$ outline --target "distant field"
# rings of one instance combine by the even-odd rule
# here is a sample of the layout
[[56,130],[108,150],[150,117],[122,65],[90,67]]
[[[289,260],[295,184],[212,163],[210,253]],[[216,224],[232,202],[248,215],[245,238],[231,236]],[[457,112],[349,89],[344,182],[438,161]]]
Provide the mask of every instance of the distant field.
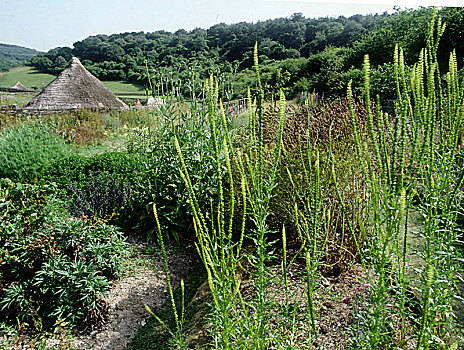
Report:
[[130,82],[124,81],[103,81],[104,85],[114,93],[116,94],[121,93],[132,93],[135,95],[145,94],[145,90],[143,86],[135,84]]
[[50,74],[42,73],[32,67],[20,66],[11,69],[8,71],[0,73],[0,87],[10,87],[19,81],[24,85],[29,88],[38,89],[42,89],[56,77]]
[[[19,81],[28,88],[42,89],[52,81],[56,77],[53,75],[39,72],[38,70],[32,67],[21,66],[10,69],[9,71],[0,73],[0,87],[10,87]],[[145,91],[143,86],[124,81],[102,81],[114,94],[124,93],[122,94],[130,93],[136,95],[144,95]]]

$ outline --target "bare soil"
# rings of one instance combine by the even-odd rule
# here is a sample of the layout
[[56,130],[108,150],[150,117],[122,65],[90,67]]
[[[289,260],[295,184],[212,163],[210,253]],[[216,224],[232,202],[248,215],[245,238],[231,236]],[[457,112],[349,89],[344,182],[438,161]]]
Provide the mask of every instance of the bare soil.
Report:
[[[33,349],[44,346],[48,349],[62,349],[123,350],[136,335],[140,328],[144,326],[150,316],[145,307],[145,304],[153,310],[162,306],[165,302],[169,295],[164,268],[164,264],[161,254],[156,254],[152,251],[146,252],[149,247],[143,240],[131,238],[135,252],[128,272],[125,276],[114,282],[110,291],[104,300],[107,306],[107,313],[103,322],[95,326],[82,329],[79,333],[75,334],[60,332],[40,338],[24,336],[18,337],[13,342],[3,339],[11,343],[4,348],[2,346],[2,340],[0,336],[0,349]],[[171,283],[173,288],[177,288],[188,273],[193,268],[197,262],[194,256],[189,252],[172,249],[167,252]]]
[[[113,350],[125,349],[127,345],[135,336],[140,328],[144,326],[150,315],[147,311],[145,305],[153,310],[162,306],[169,295],[162,257],[158,257],[152,260],[151,266],[136,266],[130,275],[119,280],[114,284],[109,294],[105,299],[109,307],[107,320],[101,329],[92,331],[88,334],[79,335],[74,338],[72,346],[78,349]],[[171,250],[168,254],[168,264],[170,271],[170,280],[174,290],[179,286],[181,281],[194,265],[193,258],[190,254],[178,252]],[[144,249],[145,243],[139,243],[136,247],[140,250]],[[144,259],[150,259],[148,254]]]

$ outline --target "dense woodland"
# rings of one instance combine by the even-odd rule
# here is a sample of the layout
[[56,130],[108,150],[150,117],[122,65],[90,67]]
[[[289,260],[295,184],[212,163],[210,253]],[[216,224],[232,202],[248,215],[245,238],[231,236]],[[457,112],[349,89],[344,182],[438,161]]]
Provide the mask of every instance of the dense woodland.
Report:
[[[297,12],[288,18],[280,18],[254,23],[218,24],[206,29],[197,28],[191,31],[179,30],[175,32],[159,31],[149,33],[139,32],[92,36],[73,44],[74,48],[64,47],[55,48],[44,54],[32,58],[31,64],[42,71],[57,73],[67,66],[71,56],[77,56],[91,73],[104,80],[128,80],[141,83],[147,87],[158,86],[154,93],[163,93],[161,81],[170,90],[175,85],[186,96],[192,88],[187,82],[198,78],[205,78],[212,74],[218,76],[224,98],[243,97],[246,93],[246,88],[253,80],[252,61],[252,47],[258,41],[264,88],[269,97],[282,87],[289,98],[301,91],[315,91],[326,94],[343,94],[350,79],[354,80],[355,84],[361,80],[361,66],[364,54],[369,54],[373,69],[372,78],[374,92],[389,96],[394,94],[394,87],[385,83],[392,74],[391,58],[396,42],[405,50],[406,63],[414,62],[424,44],[426,28],[431,16],[431,9],[422,8],[415,10],[398,10],[395,14],[356,15],[347,17],[311,19]],[[440,62],[447,63],[447,53],[456,48],[458,57],[464,57],[464,8],[442,8],[439,14],[447,25],[446,34],[438,52],[443,52],[443,57],[439,57]]]
[[11,68],[15,67],[28,61],[33,57],[40,53],[33,49],[28,48],[15,45],[4,44],[0,44],[0,72],[5,71]]

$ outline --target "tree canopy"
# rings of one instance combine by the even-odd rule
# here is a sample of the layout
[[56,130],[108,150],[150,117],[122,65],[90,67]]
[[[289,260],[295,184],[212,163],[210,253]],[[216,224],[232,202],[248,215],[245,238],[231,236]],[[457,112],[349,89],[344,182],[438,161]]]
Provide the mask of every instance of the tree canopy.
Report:
[[[173,33],[165,31],[124,33],[109,35],[96,35],[74,43],[73,48],[59,47],[31,59],[31,64],[43,71],[57,73],[63,69],[72,56],[78,57],[89,71],[102,80],[128,80],[148,85],[149,78],[160,84],[176,81],[188,81],[194,78],[206,78],[211,74],[227,76],[236,86],[227,97],[239,97],[246,93],[240,88],[253,74],[250,68],[253,64],[252,51],[257,41],[261,65],[266,73],[263,77],[270,91],[277,86],[285,89],[289,95],[302,90],[313,90],[330,94],[343,93],[347,80],[359,78],[359,70],[365,54],[369,54],[375,77],[391,73],[387,63],[391,61],[395,45],[399,44],[405,51],[406,62],[412,62],[425,44],[425,35],[427,24],[431,17],[431,8],[422,8],[415,10],[399,10],[394,14],[357,15],[348,17],[308,19],[298,12],[287,18],[280,18],[253,23],[217,24],[207,29],[198,28],[188,31],[181,29]],[[463,57],[464,8],[442,8],[439,13],[449,28],[441,45],[443,54],[441,61],[445,62],[450,51],[455,49],[459,57]]]

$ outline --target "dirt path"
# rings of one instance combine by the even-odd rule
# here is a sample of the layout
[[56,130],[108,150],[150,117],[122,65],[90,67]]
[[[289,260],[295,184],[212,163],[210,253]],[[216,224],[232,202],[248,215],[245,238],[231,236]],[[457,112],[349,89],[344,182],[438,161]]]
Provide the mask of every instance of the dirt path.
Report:
[[[108,307],[108,314],[104,322],[96,329],[91,330],[87,329],[78,334],[71,335],[67,334],[57,334],[44,340],[30,339],[25,336],[10,344],[4,349],[33,349],[40,348],[65,350],[70,349],[113,350],[123,350],[136,335],[140,328],[144,326],[150,316],[144,305],[148,305],[152,310],[161,307],[169,296],[164,269],[164,263],[160,254],[155,250],[150,250],[148,245],[142,241],[131,237],[130,242],[134,248],[134,254],[131,260],[128,273],[123,277],[113,283],[112,287],[105,299]],[[171,272],[170,277],[173,288],[177,288],[181,281],[196,264],[194,255],[176,250],[167,251],[168,259],[168,264]]]
[[[163,305],[169,294],[161,256],[155,258],[142,252],[147,248],[145,243],[136,243],[135,246],[139,253],[139,258],[142,264],[134,267],[129,276],[122,278],[116,282],[105,300],[108,304],[109,310],[109,316],[105,325],[99,330],[92,331],[90,334],[75,336],[71,346],[78,349],[113,350],[124,349],[137,333],[140,327],[144,326],[150,315],[145,308],[146,304],[153,310]],[[168,264],[170,269],[173,288],[177,288],[182,280],[194,265],[192,255],[173,251],[168,251]]]

